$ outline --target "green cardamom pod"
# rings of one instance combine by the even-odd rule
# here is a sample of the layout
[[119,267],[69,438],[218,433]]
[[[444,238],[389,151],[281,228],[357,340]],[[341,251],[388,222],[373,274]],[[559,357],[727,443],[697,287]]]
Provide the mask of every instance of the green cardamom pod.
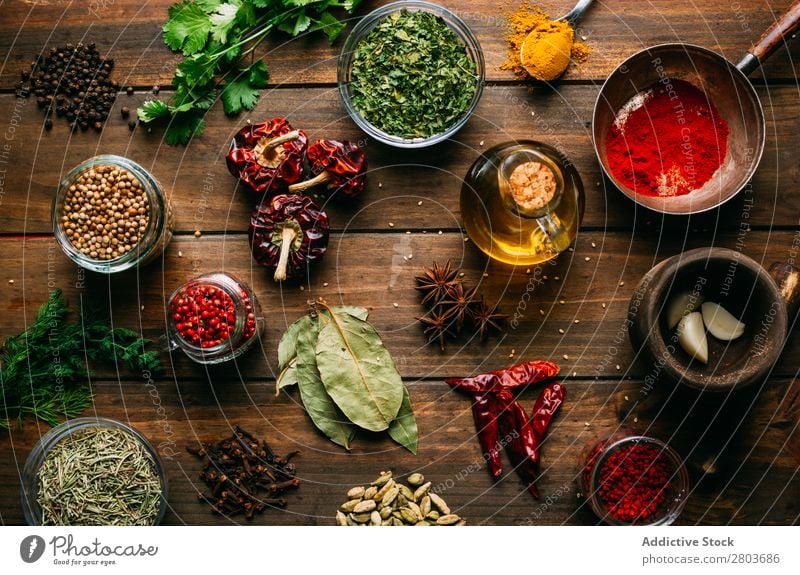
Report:
[[446,515],[450,514],[450,508],[440,496],[435,493],[431,492],[430,495],[432,503],[441,513],[441,514]]
[[357,505],[358,505],[362,502],[356,499],[351,499],[346,502],[340,506],[339,510],[344,513],[350,513],[354,511]]
[[413,499],[419,501],[422,497],[428,493],[432,485],[430,481],[418,487],[415,491]]
[[381,473],[376,480],[370,484],[379,488],[387,483],[392,477],[392,471],[387,471]]
[[414,487],[418,487],[424,483],[424,476],[420,473],[413,473],[408,476],[407,480],[410,485]]
[[364,497],[365,489],[363,486],[356,486],[349,490],[347,494],[348,499],[361,499]]
[[461,519],[458,515],[452,514],[447,514],[442,516],[441,516],[436,520],[436,524],[442,526],[446,526],[453,525],[459,522]]
[[363,513],[368,513],[376,509],[376,503],[373,499],[369,499],[361,501],[357,504],[353,510],[353,512],[358,514]]
[[385,484],[378,489],[378,491],[370,498],[376,501],[380,501],[386,494],[390,490],[395,487],[395,483],[393,479],[389,479]]
[[423,497],[419,505],[420,506],[420,510],[423,516],[427,516],[431,509],[431,502],[430,497],[426,495],[427,496]]
[[371,513],[367,512],[363,513],[353,513],[349,516],[356,522],[360,524],[366,523],[370,521],[371,517]]
[[388,491],[383,497],[380,503],[385,506],[390,505],[397,497],[401,490],[397,487],[394,487]]
[[402,484],[398,484],[399,489],[401,494],[409,501],[416,501],[414,496],[414,492],[407,486]]

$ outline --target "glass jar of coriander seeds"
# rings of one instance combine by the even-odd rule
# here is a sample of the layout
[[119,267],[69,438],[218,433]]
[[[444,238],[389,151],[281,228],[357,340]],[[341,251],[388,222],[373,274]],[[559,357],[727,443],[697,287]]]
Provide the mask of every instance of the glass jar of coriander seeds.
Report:
[[98,417],[84,417],[67,421],[53,428],[41,437],[26,460],[21,479],[21,501],[25,520],[28,525],[58,525],[65,526],[94,525],[147,526],[160,524],[166,512],[168,492],[167,475],[162,461],[156,449],[139,431],[119,421]]
[[214,272],[190,280],[173,292],[168,301],[166,348],[170,350],[180,349],[193,361],[203,364],[217,364],[234,359],[252,347],[262,333],[265,326],[259,303],[252,289],[234,275],[224,272]]
[[100,273],[115,273],[146,264],[162,254],[172,235],[173,217],[169,203],[160,186],[153,176],[137,163],[122,157],[113,155],[100,155],[85,161],[71,170],[62,181],[53,202],[52,219],[55,236],[66,255],[81,267]]

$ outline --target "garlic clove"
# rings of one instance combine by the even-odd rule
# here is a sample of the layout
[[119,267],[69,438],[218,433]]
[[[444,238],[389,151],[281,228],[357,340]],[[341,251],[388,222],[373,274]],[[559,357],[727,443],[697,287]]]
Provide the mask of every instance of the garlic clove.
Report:
[[704,364],[708,364],[708,344],[702,316],[701,312],[693,312],[683,316],[678,325],[677,335],[679,343],[686,353]]
[[712,302],[707,302],[702,304],[701,309],[703,321],[708,331],[716,338],[723,341],[732,341],[742,336],[745,330],[746,325],[738,320],[724,308],[720,305]]
[[667,309],[667,323],[669,329],[674,329],[685,315],[694,312],[700,307],[704,300],[702,294],[687,292],[682,292],[672,298]]

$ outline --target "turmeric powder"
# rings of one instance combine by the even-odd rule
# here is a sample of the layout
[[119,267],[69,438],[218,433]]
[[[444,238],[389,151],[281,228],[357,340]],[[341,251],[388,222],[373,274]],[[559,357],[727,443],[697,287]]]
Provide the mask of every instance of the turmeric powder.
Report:
[[[590,50],[584,42],[574,42],[574,31],[567,22],[550,20],[545,12],[537,6],[525,2],[515,11],[508,15],[509,32],[506,38],[507,46],[507,61],[499,68],[512,71],[518,79],[532,78],[543,81],[553,80],[562,74],[571,60],[581,63],[587,60]],[[525,43],[524,63],[521,58],[521,48]],[[534,35],[526,44],[525,40],[532,31]]]

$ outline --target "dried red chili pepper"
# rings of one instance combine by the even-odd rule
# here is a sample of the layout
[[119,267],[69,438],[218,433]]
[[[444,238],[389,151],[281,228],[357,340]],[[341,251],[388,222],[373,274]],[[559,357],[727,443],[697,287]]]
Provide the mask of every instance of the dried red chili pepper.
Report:
[[537,383],[557,376],[560,371],[560,367],[553,363],[545,361],[526,361],[509,368],[502,369],[472,377],[462,378],[452,378],[445,381],[450,385],[472,393],[484,393],[490,391],[496,391],[500,389],[515,389],[523,386]]
[[318,140],[309,147],[306,156],[316,177],[309,180],[294,184],[289,187],[289,192],[301,192],[319,185],[326,184],[329,190],[344,198],[353,198],[357,196],[363,191],[366,181],[367,162],[364,152],[355,144],[349,141],[323,140]]
[[565,399],[566,393],[566,388],[561,384],[556,382],[547,385],[540,394],[534,406],[530,421],[534,433],[540,444],[544,437],[551,421]]
[[[523,409],[508,390],[501,390],[497,395],[497,407],[499,414],[499,429],[505,443],[506,451],[517,473],[526,485],[529,492],[535,498],[539,499],[539,492],[535,483],[538,475],[538,467],[531,458],[531,454],[535,449],[535,438],[529,425]],[[538,450],[536,456],[538,460]]]
[[264,123],[248,125],[234,136],[226,161],[230,173],[242,181],[248,189],[260,196],[266,193],[276,193],[299,181],[303,174],[303,160],[307,146],[307,137],[303,131],[293,129],[287,120],[280,118],[275,118]]
[[329,234],[329,222],[327,214],[308,196],[280,194],[276,196],[266,203],[259,206],[252,214],[249,234],[252,253],[256,261],[261,265],[274,270],[274,279],[278,281],[303,275],[309,266],[319,261],[324,255],[327,249]]
[[492,476],[496,478],[502,474],[502,467],[500,456],[497,403],[493,393],[475,394],[472,406],[473,417],[482,451],[487,460]]
[[502,434],[506,450],[517,472],[526,484],[528,491],[537,499],[539,495],[535,482],[539,474],[539,445],[549,423],[565,397],[565,390],[562,384],[555,383],[548,385],[538,398],[531,419],[527,417],[524,410],[511,391],[526,385],[537,383],[556,376],[560,370],[559,365],[544,361],[527,361],[511,367],[468,378],[448,378],[445,383],[474,395],[473,415],[482,449],[487,455],[490,472],[497,478],[502,472],[498,448],[498,435]]

